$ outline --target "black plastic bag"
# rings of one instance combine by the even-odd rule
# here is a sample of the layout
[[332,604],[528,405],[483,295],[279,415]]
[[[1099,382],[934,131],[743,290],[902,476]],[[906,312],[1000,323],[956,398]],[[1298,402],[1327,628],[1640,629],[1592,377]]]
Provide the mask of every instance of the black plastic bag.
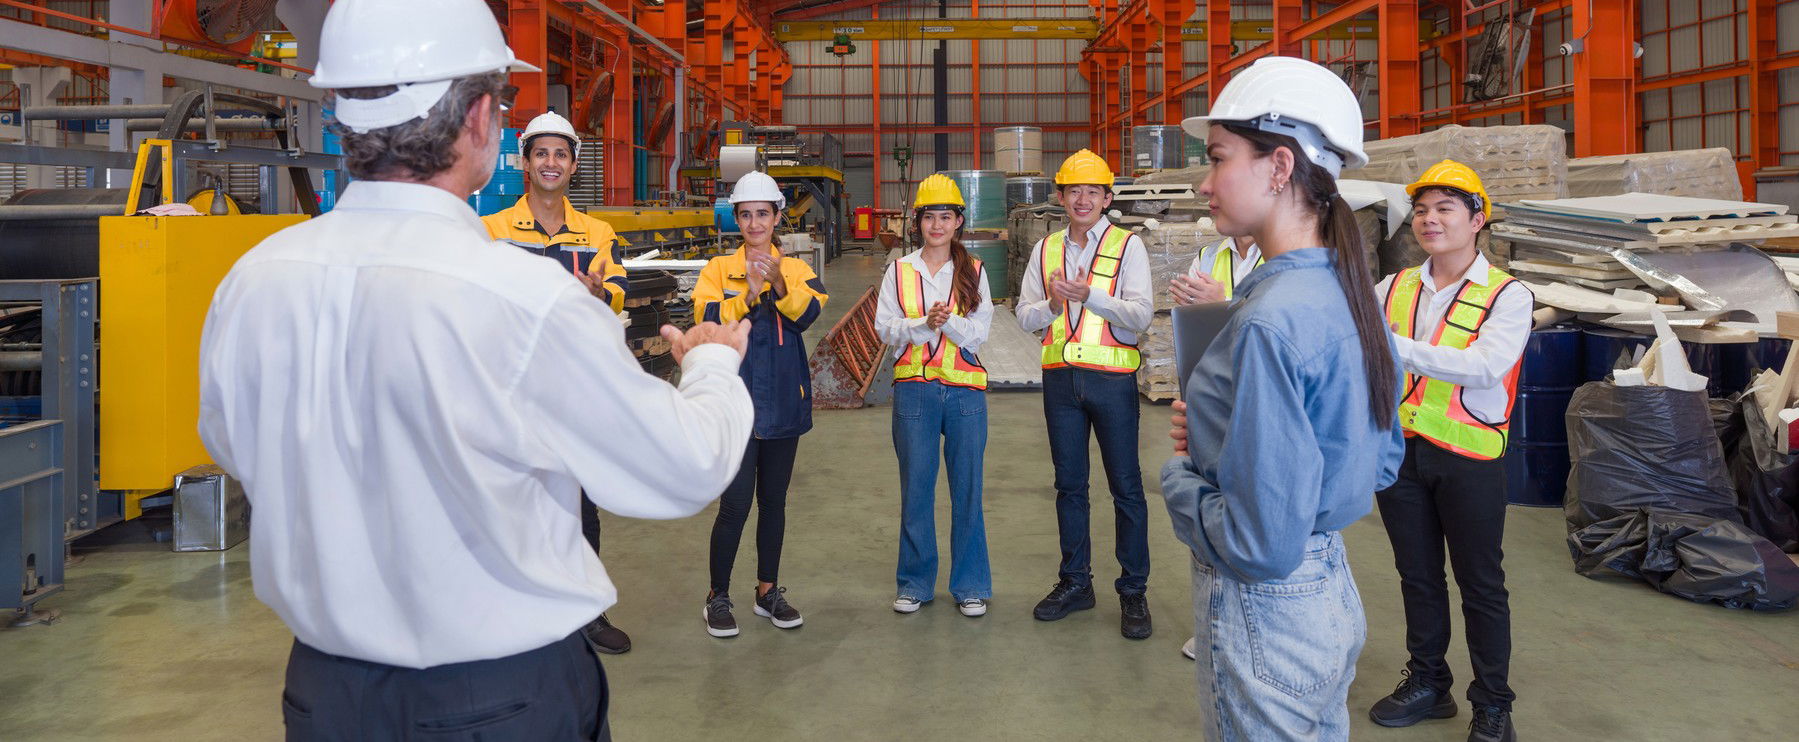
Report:
[[1778,453],[1775,447],[1776,441],[1769,433],[1760,406],[1751,397],[1738,400],[1745,429],[1730,449],[1729,468],[1739,498],[1738,507],[1741,521],[1752,531],[1766,538],[1782,551],[1799,552],[1799,516],[1795,512],[1795,505],[1799,503],[1799,455]]
[[1590,577],[1606,569],[1641,579],[1660,591],[1698,602],[1712,602],[1727,607],[1760,610],[1784,610],[1799,602],[1799,566],[1767,540],[1732,521],[1678,513],[1637,511],[1586,526],[1570,533],[1567,541],[1578,573]]
[[1574,392],[1566,416],[1571,468],[1564,509],[1570,531],[1641,510],[1683,513],[1737,521],[1737,500],[1706,394],[1653,386],[1619,387],[1608,381],[1587,383]]

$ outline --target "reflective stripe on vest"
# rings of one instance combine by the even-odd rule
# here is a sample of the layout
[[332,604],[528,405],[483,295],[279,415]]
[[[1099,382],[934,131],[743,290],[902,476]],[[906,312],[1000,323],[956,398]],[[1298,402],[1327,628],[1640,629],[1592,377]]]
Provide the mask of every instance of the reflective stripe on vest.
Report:
[[[1135,346],[1117,340],[1106,321],[1096,313],[1083,309],[1079,331],[1073,331],[1072,311],[1065,311],[1062,318],[1052,322],[1043,337],[1042,368],[1049,369],[1072,366],[1094,370],[1124,373],[1134,372],[1141,364],[1141,354]],[[1116,279],[1131,232],[1109,224],[1088,270],[1088,283],[1091,290],[1115,296],[1118,283]],[[1045,238],[1042,254],[1042,274],[1046,283],[1052,271],[1063,269],[1066,228]]]
[[[962,350],[939,330],[938,341],[929,346],[912,343],[903,351],[894,366],[894,378],[896,382],[917,381],[938,381],[945,384],[983,390],[987,389],[987,371],[971,356],[964,359]],[[896,281],[900,308],[906,318],[920,318],[927,314],[922,274],[911,264],[903,260],[896,263]],[[957,310],[952,291],[951,312]],[[974,264],[978,276],[981,264],[977,259]]]
[[[1222,284],[1222,295],[1225,300],[1233,299],[1235,280],[1234,241],[1231,246],[1222,246],[1215,260],[1210,273],[1211,277]],[[1259,255],[1250,268],[1251,272],[1264,262]]]
[[[1462,403],[1464,388],[1453,383],[1407,373],[1405,381],[1406,394],[1399,407],[1399,419],[1408,436],[1418,435],[1445,449],[1471,459],[1490,460],[1504,455],[1509,435],[1509,419],[1521,363],[1521,357],[1504,378],[1507,402],[1504,422],[1489,424],[1473,416]],[[1490,267],[1485,287],[1467,280],[1457,294],[1430,344],[1457,349],[1466,349],[1477,339],[1499,293],[1515,279],[1496,268]],[[1421,303],[1423,271],[1413,267],[1396,275],[1386,300],[1388,319],[1395,332],[1404,337],[1413,338]]]

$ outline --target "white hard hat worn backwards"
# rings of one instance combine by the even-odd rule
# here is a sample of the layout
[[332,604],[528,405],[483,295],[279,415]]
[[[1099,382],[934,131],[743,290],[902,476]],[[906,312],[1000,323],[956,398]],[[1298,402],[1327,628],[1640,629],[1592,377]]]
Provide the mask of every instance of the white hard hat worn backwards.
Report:
[[1361,167],[1369,162],[1363,147],[1362,107],[1351,90],[1336,74],[1316,63],[1292,57],[1269,57],[1260,59],[1228,82],[1207,115],[1183,119],[1182,128],[1190,135],[1204,142],[1211,123],[1233,123],[1295,138],[1308,158],[1336,178],[1344,168]]
[[532,119],[520,136],[521,147],[528,152],[531,140],[540,135],[558,135],[568,140],[574,154],[579,156],[581,141],[572,125],[567,119],[552,111],[541,114]]
[[399,91],[382,98],[363,100],[338,97],[333,108],[336,120],[358,133],[401,124],[424,116],[441,99],[455,79],[491,72],[541,70],[517,59],[507,45],[495,17],[482,0],[336,0],[323,22],[317,66],[309,84],[325,90],[399,85]]
[[734,204],[746,202],[771,202],[775,204],[777,212],[786,208],[786,200],[777,183],[772,177],[761,171],[752,171],[742,176],[736,183],[729,198],[729,203]]

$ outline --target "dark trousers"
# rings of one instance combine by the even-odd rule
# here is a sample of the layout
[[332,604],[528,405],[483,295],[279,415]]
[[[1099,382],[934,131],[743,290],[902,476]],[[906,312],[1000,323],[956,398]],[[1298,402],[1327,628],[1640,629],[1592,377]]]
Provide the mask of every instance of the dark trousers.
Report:
[[1056,505],[1061,553],[1060,576],[1086,586],[1092,582],[1089,487],[1089,432],[1097,438],[1114,508],[1116,555],[1123,571],[1114,586],[1119,594],[1144,594],[1149,572],[1147,510],[1138,453],[1140,411],[1134,374],[1119,374],[1064,367],[1043,371],[1043,403],[1055,475]]
[[545,647],[496,659],[410,669],[330,655],[296,641],[290,653],[282,704],[287,739],[291,742],[382,740],[542,740],[546,741],[611,740],[607,717],[609,692],[598,657],[579,631]]
[[1508,684],[1510,641],[1508,595],[1502,563],[1502,541],[1507,507],[1504,460],[1478,461],[1446,451],[1420,438],[1408,438],[1405,459],[1395,485],[1378,493],[1377,503],[1393,549],[1400,579],[1407,626],[1408,670],[1440,692],[1447,692],[1454,682],[1444,658],[1451,638],[1448,590],[1444,571],[1445,549],[1460,591],[1470,657],[1475,677],[1466,696],[1471,703],[1510,709],[1515,696]]
[[710,541],[710,589],[716,594],[728,594],[732,569],[753,500],[757,508],[757,577],[760,582],[776,583],[784,535],[785,501],[797,454],[799,438],[759,439],[752,437],[749,441],[738,473],[721,497]]
[[583,535],[597,554],[599,548],[600,530],[599,514],[596,505],[582,492],[580,499],[580,511]]

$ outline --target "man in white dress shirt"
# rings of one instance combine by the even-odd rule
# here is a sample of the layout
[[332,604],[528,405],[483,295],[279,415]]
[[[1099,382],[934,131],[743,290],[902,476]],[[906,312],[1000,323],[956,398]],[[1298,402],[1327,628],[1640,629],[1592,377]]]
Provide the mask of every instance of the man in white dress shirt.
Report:
[[[507,70],[535,70],[513,58],[487,5],[479,0],[337,0],[326,17],[314,85],[335,91],[335,120],[353,181],[333,212],[274,234],[243,257],[216,291],[202,339],[200,434],[217,462],[242,481],[256,509],[251,544],[255,592],[295,633],[282,704],[288,739],[401,739],[424,733],[455,733],[458,739],[607,739],[605,674],[579,630],[617,600],[615,586],[582,535],[577,506],[582,488],[602,509],[633,518],[680,518],[699,512],[731,481],[751,430],[753,407],[737,372],[748,328],[703,325],[685,334],[665,327],[684,372],[678,389],[638,370],[616,316],[560,264],[491,240],[464,198],[487,183],[496,160]],[[585,390],[572,404],[567,389]]]

